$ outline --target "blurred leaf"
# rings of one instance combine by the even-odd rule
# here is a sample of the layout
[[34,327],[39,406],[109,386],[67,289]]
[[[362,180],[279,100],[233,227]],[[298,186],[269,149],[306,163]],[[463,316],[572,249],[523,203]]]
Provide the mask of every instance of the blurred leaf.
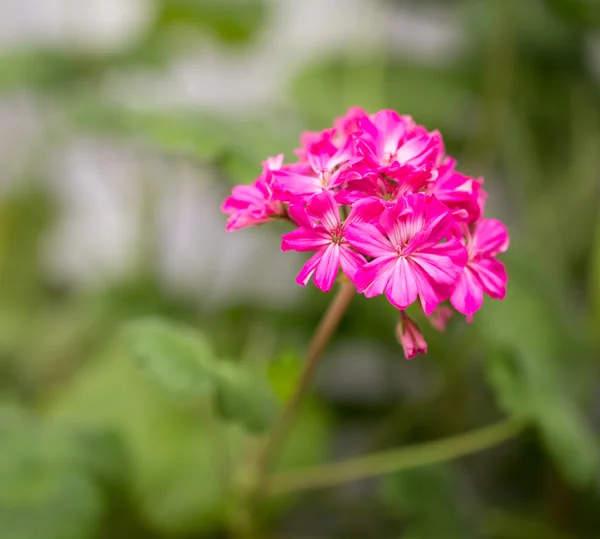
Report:
[[224,123],[204,115],[193,113],[161,113],[137,111],[124,107],[117,107],[104,104],[100,100],[84,99],[70,102],[67,109],[71,121],[79,128],[130,137],[154,146],[164,152],[174,153],[196,158],[203,162],[214,159],[223,152],[227,146],[230,135]]
[[275,393],[280,402],[286,402],[291,396],[296,385],[300,372],[300,361],[292,352],[284,355],[279,359],[270,363],[268,370],[268,378]]
[[203,335],[195,330],[157,319],[145,319],[128,324],[123,333],[126,346],[130,349],[138,365],[155,381],[169,391],[193,397],[200,397],[214,394],[217,385],[218,365],[214,353]]
[[208,530],[220,524],[224,510],[225,486],[221,480],[217,457],[226,458],[227,452],[222,446],[231,449],[234,455],[240,439],[237,429],[219,425],[219,436],[215,436],[201,409],[163,390],[131,364],[126,357],[114,351],[103,356],[85,366],[68,387],[59,394],[53,408],[57,420],[98,428],[113,433],[124,441],[130,456],[131,468],[131,481],[127,486],[146,520],[153,528],[164,533],[179,534],[195,530]]
[[[64,390],[57,395],[52,408],[55,419],[114,433],[125,442],[129,457],[131,481],[126,485],[145,519],[153,529],[169,535],[199,534],[222,527],[227,509],[229,489],[228,478],[241,459],[248,436],[239,426],[215,421],[210,415],[210,410],[166,392],[136,368],[117,349],[109,352],[86,365]],[[307,403],[282,454],[278,469],[315,464],[324,458],[326,443],[327,424],[321,407]]]
[[0,409],[0,528],[3,539],[82,539],[93,536],[102,514],[102,499],[91,477],[74,459],[73,447],[65,443],[68,439],[59,429],[54,430],[37,422],[23,412]]
[[159,26],[168,25],[175,23],[181,25],[191,25],[215,34],[219,38],[227,42],[240,43],[247,41],[261,26],[265,19],[267,9],[264,2],[260,0],[165,0],[161,5],[161,10],[158,20]]
[[221,361],[217,358],[202,334],[189,328],[165,321],[148,319],[130,324],[125,331],[125,339],[139,364],[152,378],[166,389],[170,391],[192,397],[212,396],[216,398],[216,407],[223,418],[241,422],[245,427],[254,432],[265,430],[271,424],[277,411],[276,401],[266,382],[244,367],[230,362]]
[[40,265],[40,246],[45,232],[51,223],[53,215],[53,207],[48,193],[36,186],[28,186],[22,189],[18,189],[4,197],[0,201],[0,294],[4,302],[9,296],[15,298],[21,304],[39,295],[44,278]]
[[[311,120],[311,127],[322,129],[332,124],[334,117],[344,114],[350,106],[361,106],[369,112],[375,112],[381,108],[391,108],[410,115],[431,129],[440,127],[446,136],[465,125],[463,119],[468,103],[468,93],[457,71],[442,70],[400,60],[389,61],[389,65],[382,64],[381,58],[349,61],[342,57],[311,65],[298,75],[292,84],[291,93],[302,113]],[[380,95],[373,91],[374,80],[381,88]]]
[[[567,326],[560,318],[561,310],[549,298],[545,280],[532,265],[527,272],[522,265],[509,265],[509,291],[505,302],[488,302],[481,312],[479,326],[493,347],[502,351],[491,356],[486,363],[488,377],[498,397],[499,403],[507,412],[531,418],[537,425],[548,450],[554,457],[568,479],[575,485],[583,486],[595,480],[600,470],[600,444],[579,404],[585,391],[585,378],[592,377],[593,364],[583,362],[584,356],[577,358],[577,351],[584,355],[586,350],[583,341],[575,342],[565,330]],[[579,365],[578,373],[574,373],[575,365]]]
[[472,507],[469,512],[470,518],[466,518],[465,506],[470,505],[461,494],[456,474],[450,466],[432,466],[394,474],[386,478],[382,486],[384,499],[395,512],[407,520],[407,529],[403,537],[418,539],[465,539],[471,536],[469,532],[474,527],[469,522],[473,515]]
[[274,420],[278,412],[277,402],[267,382],[252,372],[236,364],[223,362],[219,367],[218,382],[216,398],[218,412],[223,418],[235,421],[239,421],[252,432],[261,432],[267,430]]
[[488,359],[486,363],[486,372],[489,381],[495,392],[500,407],[512,416],[519,417],[531,417],[531,407],[530,396],[527,391],[523,380],[525,375],[522,371],[523,367],[521,362],[513,353],[496,350]]

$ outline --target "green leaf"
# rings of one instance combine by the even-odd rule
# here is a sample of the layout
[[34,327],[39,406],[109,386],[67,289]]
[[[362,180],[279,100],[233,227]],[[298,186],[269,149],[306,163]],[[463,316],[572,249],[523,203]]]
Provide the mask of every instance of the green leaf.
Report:
[[295,387],[300,374],[300,361],[292,352],[284,355],[279,359],[270,363],[267,374],[270,383],[279,401],[283,403],[287,401],[291,396]]
[[278,408],[276,399],[266,381],[256,376],[252,372],[232,363],[224,363],[220,365],[216,400],[218,413],[226,419],[239,421],[252,432],[262,432],[268,429],[278,414]]
[[224,419],[237,421],[253,432],[261,432],[270,426],[277,412],[277,403],[273,394],[267,383],[256,374],[240,365],[218,359],[201,333],[181,325],[155,319],[147,319],[130,324],[125,331],[125,339],[137,362],[148,375],[168,391],[194,398],[209,396],[215,398],[217,410]]
[[223,521],[225,510],[226,484],[222,479],[220,470],[239,458],[243,436],[238,426],[210,422],[207,408],[169,391],[139,369],[130,359],[130,354],[124,355],[122,347],[115,348],[87,363],[56,398],[52,408],[53,417],[58,421],[82,425],[113,433],[123,441],[130,459],[129,481],[125,485],[132,500],[150,527],[167,536],[214,530]]
[[81,539],[92,537],[102,515],[103,506],[100,494],[91,476],[73,458],[73,446],[68,444],[69,437],[59,430],[43,424],[21,411],[1,409],[0,414],[0,531],[3,539]]
[[218,371],[217,359],[203,335],[192,329],[157,319],[147,319],[128,324],[124,332],[125,342],[137,363],[150,377],[169,391],[193,397],[200,397],[213,394],[216,390]]
[[582,408],[590,378],[594,378],[593,364],[582,364],[586,349],[583,342],[573,340],[567,330],[568,324],[560,318],[567,308],[560,305],[560,298],[550,299],[548,291],[557,288],[549,286],[542,270],[533,266],[526,270],[517,264],[509,265],[510,282],[508,294],[505,302],[487,302],[479,315],[479,325],[492,349],[499,350],[485,362],[488,378],[496,393],[499,404],[508,413],[530,418],[539,427],[540,435],[548,451],[560,466],[566,478],[578,486],[585,486],[594,481],[600,471],[600,444]]

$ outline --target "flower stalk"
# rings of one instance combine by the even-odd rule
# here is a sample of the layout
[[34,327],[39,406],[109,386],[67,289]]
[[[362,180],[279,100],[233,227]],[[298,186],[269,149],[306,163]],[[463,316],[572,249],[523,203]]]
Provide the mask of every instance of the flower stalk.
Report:
[[315,376],[319,362],[327,345],[338,327],[341,320],[346,311],[355,291],[353,284],[346,278],[341,278],[340,287],[316,329],[312,338],[307,355],[305,365],[292,395],[285,408],[271,431],[256,460],[256,489],[258,494],[262,492],[268,481],[268,475],[271,464],[288,436],[297,414]]
[[523,431],[526,426],[525,421],[514,419],[506,419],[494,425],[463,434],[432,442],[425,443],[356,458],[352,458],[335,463],[296,470],[279,474],[271,478],[268,496],[275,496],[313,489],[323,488],[361,479],[444,462],[468,455],[500,444],[514,437]]

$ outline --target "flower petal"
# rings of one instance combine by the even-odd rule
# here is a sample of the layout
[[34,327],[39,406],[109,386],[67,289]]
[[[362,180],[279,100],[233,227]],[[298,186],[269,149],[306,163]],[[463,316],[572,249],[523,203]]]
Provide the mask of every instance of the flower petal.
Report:
[[430,250],[423,252],[414,252],[410,258],[424,270],[433,281],[442,285],[449,286],[453,284],[464,267],[466,260],[466,250],[461,246],[463,251],[465,252],[464,257],[457,259],[446,255],[443,249],[447,244],[455,243],[460,245],[457,240],[453,240],[438,245],[442,247],[436,250]]
[[285,202],[288,196],[305,196],[320,193],[323,189],[321,180],[317,177],[300,174],[293,171],[283,169],[273,171],[273,188],[277,198]]
[[306,286],[306,285],[315,271],[321,259],[323,254],[322,250],[320,250],[311,257],[305,264],[302,268],[296,279],[297,283],[302,286]]
[[321,259],[318,264],[313,279],[316,286],[323,291],[326,292],[332,288],[339,271],[340,253],[340,249],[338,244],[331,244],[323,251]]
[[353,221],[345,229],[345,237],[352,247],[365,254],[376,258],[384,256],[396,255],[396,252],[391,244],[376,227],[367,223]]
[[470,263],[471,268],[478,278],[484,292],[494,299],[504,299],[506,292],[507,274],[504,264],[497,260],[492,258],[487,258],[480,260],[476,260]]
[[293,250],[301,252],[313,251],[319,249],[324,246],[331,243],[331,237],[329,233],[321,227],[312,229],[304,227],[299,227],[291,232],[284,234],[282,237],[281,251],[286,251]]
[[483,291],[479,282],[472,270],[467,266],[461,274],[455,284],[452,292],[450,296],[450,301],[453,307],[462,314],[471,315],[477,311],[481,306],[483,302]]
[[417,299],[418,293],[417,282],[413,270],[410,266],[409,261],[403,257],[399,257],[396,262],[393,271],[386,288],[386,296],[392,305],[399,309],[404,310]]
[[436,281],[432,278],[422,266],[416,263],[415,259],[410,259],[411,268],[413,271],[417,286],[422,307],[425,314],[430,315],[440,303],[448,299],[450,292],[450,286]]
[[478,223],[473,239],[474,251],[478,254],[494,255],[507,250],[509,245],[509,238],[507,230],[503,223],[496,219],[484,219]]
[[353,281],[356,286],[359,293],[364,293],[365,297],[370,298],[379,295],[383,293],[387,284],[393,273],[397,258],[396,254],[379,258],[368,263],[357,271]]
[[307,205],[307,212],[310,217],[321,222],[325,229],[332,233],[339,227],[340,222],[338,205],[333,196],[329,191],[322,191],[322,192],[312,197]]
[[343,273],[353,281],[357,271],[364,266],[366,262],[363,256],[354,250],[347,244],[340,244],[340,263]]

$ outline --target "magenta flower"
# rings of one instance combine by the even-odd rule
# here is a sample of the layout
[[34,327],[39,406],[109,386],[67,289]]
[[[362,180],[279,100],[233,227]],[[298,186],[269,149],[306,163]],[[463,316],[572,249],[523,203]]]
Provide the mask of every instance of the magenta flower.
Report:
[[308,148],[299,152],[304,158],[308,166],[305,171],[283,168],[274,172],[274,188],[277,194],[276,198],[285,201],[298,197],[303,197],[315,195],[325,189],[329,190],[338,185],[340,181],[340,176],[344,169],[356,160],[354,156],[354,146],[351,139],[347,139],[343,147],[337,149],[328,134],[309,144]]
[[[468,321],[481,306],[484,294],[501,300],[505,296],[507,276],[504,266],[495,256],[507,249],[509,240],[506,229],[500,221],[483,218],[487,194],[482,186],[483,181],[457,172],[454,158],[446,156],[441,135],[415,123],[411,117],[386,109],[371,115],[356,106],[334,121],[333,128],[302,134],[296,162],[284,165],[282,154],[265,162],[262,175],[251,185],[235,187],[221,208],[228,215],[227,230],[234,230],[276,219],[284,219],[298,228],[282,236],[282,251],[314,252],[295,279],[303,287],[312,277],[316,286],[325,292],[331,289],[341,269],[359,291],[369,298],[383,294],[401,312],[397,333],[407,358],[427,351],[427,345],[417,325],[403,310],[418,300],[432,328],[442,331],[455,311],[465,314]],[[441,303],[449,299],[453,308]]]
[[297,277],[298,284],[305,286],[314,274],[314,284],[323,291],[329,291],[332,287],[341,266],[343,273],[352,280],[358,269],[365,263],[364,257],[352,248],[345,237],[345,231],[347,226],[362,219],[371,219],[384,209],[377,201],[366,201],[362,204],[357,204],[343,224],[340,220],[339,207],[332,194],[327,191],[323,191],[312,197],[306,208],[306,215],[309,221],[304,220],[304,225],[289,233],[283,235],[281,249],[284,251],[293,250],[302,252],[317,251],[306,263]]
[[444,151],[442,140],[438,132],[429,133],[425,128],[416,125],[410,116],[401,116],[391,110],[383,110],[374,115],[360,119],[360,124],[363,134],[359,139],[357,145],[358,151],[364,158],[366,163],[375,171],[385,174],[393,170],[398,175],[398,169],[402,169],[408,173],[420,168],[430,170],[436,165],[443,155]]
[[404,310],[419,297],[424,311],[429,316],[438,304],[448,298],[452,287],[467,262],[467,252],[459,240],[451,234],[453,220],[450,211],[433,197],[422,194],[412,194],[402,198],[391,208],[386,209],[381,215],[378,226],[363,222],[350,223],[346,230],[346,237],[352,247],[374,259],[356,272],[353,280],[359,292],[363,292],[367,298],[385,293],[389,301],[399,309]]
[[481,307],[484,293],[495,299],[505,299],[507,276],[505,266],[495,258],[497,254],[507,251],[509,244],[509,237],[505,226],[499,221],[495,219],[484,219],[476,224],[473,233],[469,235],[466,243],[468,254],[468,263],[455,284],[450,299],[452,306],[461,313],[469,317]]
[[428,189],[428,193],[435,195],[437,199],[448,207],[453,213],[456,220],[469,223],[473,223],[479,219],[483,210],[482,204],[483,200],[480,200],[480,195],[482,180],[469,177],[459,173],[455,169],[455,160],[447,157],[438,169],[438,176]]
[[239,185],[234,187],[230,196],[225,199],[221,207],[222,212],[229,214],[226,230],[231,231],[267,222],[283,216],[285,212],[281,203],[274,200],[271,184],[272,180],[272,171],[280,169],[284,158],[283,153],[268,159],[263,163],[263,173],[250,185]]
[[405,356],[407,360],[411,359],[420,353],[425,354],[427,353],[427,344],[417,324],[408,316],[403,312],[401,312],[399,321],[397,325],[396,332],[398,340],[402,346]]

